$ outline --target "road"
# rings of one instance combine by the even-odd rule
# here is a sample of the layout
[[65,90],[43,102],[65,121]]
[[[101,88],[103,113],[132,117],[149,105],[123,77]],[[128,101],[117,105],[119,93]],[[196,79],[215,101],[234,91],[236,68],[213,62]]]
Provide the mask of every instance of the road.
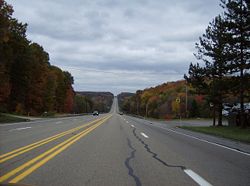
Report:
[[0,182],[5,183],[20,183],[39,186],[98,185],[150,185],[154,186],[161,185],[224,185],[228,186],[239,185],[245,186],[250,184],[250,146],[248,145],[208,136],[185,131],[174,127],[173,126],[124,115],[119,115],[117,111],[117,101],[115,100],[110,113],[106,114],[102,114],[97,117],[91,116],[79,116],[75,117],[51,119],[22,123],[6,124],[0,125]]

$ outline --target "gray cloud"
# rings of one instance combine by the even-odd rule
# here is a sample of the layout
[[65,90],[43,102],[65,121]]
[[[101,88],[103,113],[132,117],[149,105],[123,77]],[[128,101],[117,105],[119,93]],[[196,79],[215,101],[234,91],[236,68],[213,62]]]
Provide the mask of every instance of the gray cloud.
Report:
[[28,23],[28,38],[35,42],[41,44],[50,55],[51,63],[71,72],[75,79],[74,90],[103,90],[118,93],[122,91],[134,91],[159,84],[164,82],[177,80],[182,78],[184,73],[188,70],[189,63],[194,60],[193,53],[195,52],[194,43],[198,41],[198,37],[202,34],[210,21],[221,12],[218,0],[192,0],[188,1],[180,0],[155,0],[153,1],[145,0],[75,0],[70,2],[65,0],[48,0],[38,1],[20,0],[16,1],[12,0],[7,0],[7,2],[13,5],[15,10],[14,15],[20,21]]

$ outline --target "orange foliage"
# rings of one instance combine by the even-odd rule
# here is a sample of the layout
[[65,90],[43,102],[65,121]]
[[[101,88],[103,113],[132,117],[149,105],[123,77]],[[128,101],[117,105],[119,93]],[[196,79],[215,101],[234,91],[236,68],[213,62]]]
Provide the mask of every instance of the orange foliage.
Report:
[[204,96],[202,95],[196,95],[194,98],[197,103],[199,104],[203,102],[204,100]]

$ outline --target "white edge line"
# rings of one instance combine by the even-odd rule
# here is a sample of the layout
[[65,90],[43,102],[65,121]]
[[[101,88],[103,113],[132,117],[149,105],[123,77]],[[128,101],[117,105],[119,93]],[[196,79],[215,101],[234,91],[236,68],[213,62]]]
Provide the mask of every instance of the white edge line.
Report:
[[206,143],[220,147],[226,149],[239,153],[244,154],[242,155],[250,156],[250,153],[245,152],[232,148],[226,146],[213,142],[211,142],[207,140],[192,136],[192,135],[185,134],[181,132],[176,131],[174,130],[161,127],[156,126],[154,125],[150,125],[146,123],[144,123],[145,125],[152,126],[158,128],[159,128],[172,132],[192,138]]
[[17,128],[9,130],[10,131],[17,131],[21,130],[30,129],[32,127],[25,127],[21,128]]
[[143,137],[148,138],[150,138],[144,133],[142,132],[140,133]]
[[[249,156],[250,156],[250,153],[244,152],[241,151],[236,149],[225,146],[214,142],[211,142],[207,140],[196,137],[186,134],[170,129],[165,128],[156,126],[153,127],[155,127],[163,129],[169,131],[188,137],[204,142],[210,144],[220,147],[236,152]],[[145,124],[148,125],[150,124]]]
[[212,185],[196,173],[190,169],[184,169],[184,172],[189,176],[197,183],[201,186],[212,186]]
[[[53,122],[53,120],[57,120],[59,118],[54,118],[48,119],[38,118],[40,119],[27,121],[25,122],[26,121],[22,122],[10,123],[5,124],[4,122],[4,124],[0,124],[0,127],[10,126],[14,125],[29,124],[37,124],[47,122]],[[62,120],[68,120],[73,118],[74,117],[83,117],[81,116],[72,116],[70,117],[60,118]]]
[[186,134],[176,131],[175,131],[171,129],[167,129],[160,127],[161,128],[175,133],[189,137],[200,141],[204,142],[220,147],[236,152],[249,156],[250,156],[250,155],[249,153],[240,151],[236,149],[225,146],[217,143],[211,142],[207,140],[196,137]]

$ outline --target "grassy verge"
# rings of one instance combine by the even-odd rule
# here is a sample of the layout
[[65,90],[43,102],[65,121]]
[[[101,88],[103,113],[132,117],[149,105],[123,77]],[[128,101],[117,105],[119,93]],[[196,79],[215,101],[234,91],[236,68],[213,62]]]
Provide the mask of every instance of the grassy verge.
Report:
[[243,129],[238,127],[230,127],[226,126],[220,127],[215,127],[211,126],[207,127],[198,127],[184,126],[179,127],[181,128],[197,132],[206,133],[204,134],[209,134],[226,138],[239,141],[250,143],[250,128]]
[[7,123],[20,122],[29,121],[29,120],[21,118],[11,116],[5,115],[0,113],[0,123]]

